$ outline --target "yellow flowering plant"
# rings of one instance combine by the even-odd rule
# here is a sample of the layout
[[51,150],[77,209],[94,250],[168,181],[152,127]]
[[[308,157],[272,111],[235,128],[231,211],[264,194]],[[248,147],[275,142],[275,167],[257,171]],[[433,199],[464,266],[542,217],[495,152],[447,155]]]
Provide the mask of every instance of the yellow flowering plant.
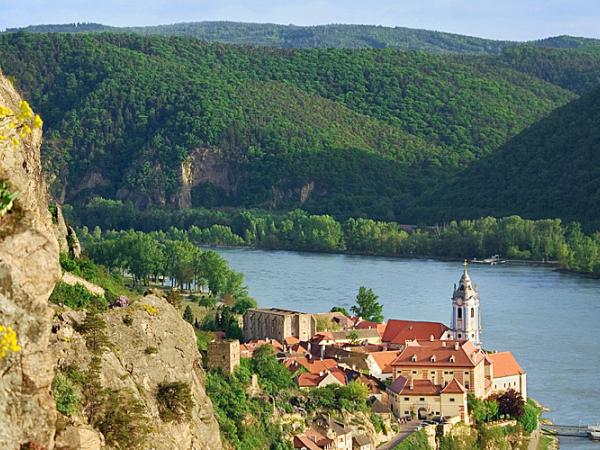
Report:
[[10,352],[14,353],[19,352],[22,348],[18,345],[18,341],[16,332],[9,326],[0,325],[0,359],[3,359]]

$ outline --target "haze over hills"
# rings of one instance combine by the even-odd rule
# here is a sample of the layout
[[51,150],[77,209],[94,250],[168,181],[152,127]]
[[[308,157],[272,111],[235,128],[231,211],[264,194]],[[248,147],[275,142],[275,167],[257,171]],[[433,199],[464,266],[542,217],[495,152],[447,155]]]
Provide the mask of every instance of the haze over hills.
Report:
[[94,23],[86,23],[35,25],[21,28],[8,29],[9,32],[22,31],[43,33],[50,32],[120,32],[148,35],[181,36],[233,44],[246,44],[271,47],[290,48],[385,48],[390,47],[408,50],[419,50],[431,52],[447,52],[493,54],[501,53],[503,49],[523,44],[546,48],[587,48],[600,46],[600,40],[569,36],[559,36],[528,42],[517,42],[493,40],[437,31],[399,27],[391,27],[367,25],[336,24],[313,26],[303,26],[262,23],[251,23],[220,21],[205,21],[170,24],[166,25],[134,27],[115,27]]

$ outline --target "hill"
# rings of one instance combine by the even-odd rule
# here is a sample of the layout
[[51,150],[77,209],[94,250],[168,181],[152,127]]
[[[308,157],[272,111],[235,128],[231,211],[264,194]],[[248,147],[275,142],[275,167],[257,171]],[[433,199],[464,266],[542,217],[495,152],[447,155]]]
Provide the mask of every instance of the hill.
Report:
[[[120,32],[147,35],[179,36],[233,44],[247,44],[261,46],[287,48],[393,48],[445,53],[449,52],[464,53],[497,54],[506,48],[525,43],[487,39],[444,32],[410,28],[347,24],[334,24],[315,26],[303,26],[262,23],[250,23],[219,21],[204,21],[140,27],[114,27],[93,23],[82,23],[43,25],[35,25],[22,28],[8,28],[8,32],[24,31],[37,33],[60,32],[80,33],[85,32]],[[527,43],[532,46],[548,48],[587,48],[600,46],[600,40],[570,36],[557,36]]]
[[[517,214],[532,218],[551,217],[560,217],[567,220],[578,220],[591,223],[600,221],[600,104],[600,87],[552,113],[512,139],[496,152],[476,162],[453,180],[425,200],[423,204],[433,205],[433,209],[442,208],[447,212],[446,218],[451,217],[453,207],[461,216],[479,217],[490,211],[496,214]],[[420,210],[416,215],[425,216],[425,210]],[[445,218],[438,215],[436,219]]]
[[12,33],[0,35],[0,59],[5,70],[44,117],[46,137],[43,152],[55,194],[60,200],[79,201],[95,195],[133,200],[137,205],[168,204],[180,206],[222,204],[251,206],[324,208],[323,201],[340,206],[337,211],[392,217],[430,185],[473,160],[487,154],[550,111],[574,98],[573,94],[551,84],[477,58],[392,50],[354,50],[334,49],[284,50],[211,44],[183,38],[148,37],[120,34],[49,34]]

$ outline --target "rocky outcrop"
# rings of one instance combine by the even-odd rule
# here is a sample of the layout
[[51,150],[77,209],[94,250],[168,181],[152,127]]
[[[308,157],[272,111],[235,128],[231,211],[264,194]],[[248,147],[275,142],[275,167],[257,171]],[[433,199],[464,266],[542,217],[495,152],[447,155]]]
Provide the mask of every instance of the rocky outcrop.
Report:
[[[155,295],[147,295],[130,306],[112,309],[102,316],[106,322],[109,347],[102,355],[101,380],[103,387],[120,392],[129,392],[144,405],[144,412],[151,430],[145,449],[191,449],[214,450],[221,449],[221,444],[218,425],[213,414],[212,405],[204,390],[204,374],[193,328],[181,319],[180,313],[164,299]],[[77,367],[86,368],[92,356],[86,347],[84,337],[76,331],[84,319],[84,314],[68,310],[57,313],[53,329],[52,345],[58,359],[58,368]],[[156,393],[159,384],[165,382],[182,382],[190,385],[193,404],[191,419],[180,423],[163,421],[159,414],[159,404]],[[87,426],[84,419],[75,417],[64,431],[57,436],[57,440],[69,442],[63,434],[69,433],[72,441],[80,438],[80,430],[85,430]],[[60,447],[66,450],[77,448],[68,446]]]
[[220,150],[216,149],[202,148],[197,148],[192,151],[189,156],[181,165],[181,173],[180,171],[181,185],[179,191],[174,200],[174,204],[179,208],[188,208],[192,206],[192,188],[203,183],[208,183],[220,188],[229,195],[237,191],[237,185],[232,170],[231,164],[224,160]]
[[[18,192],[19,196],[10,212],[0,218],[0,325],[11,328],[15,332],[20,350],[8,352],[0,361],[0,448],[8,450],[26,448],[27,444],[49,448],[53,447],[56,414],[54,401],[50,394],[50,387],[53,377],[54,358],[48,350],[52,313],[48,305],[48,299],[60,274],[57,243],[48,206],[47,190],[41,172],[40,156],[41,130],[33,128],[28,134],[0,141],[0,180],[7,180],[10,192]],[[0,105],[18,112],[20,98],[9,81],[0,75]]]

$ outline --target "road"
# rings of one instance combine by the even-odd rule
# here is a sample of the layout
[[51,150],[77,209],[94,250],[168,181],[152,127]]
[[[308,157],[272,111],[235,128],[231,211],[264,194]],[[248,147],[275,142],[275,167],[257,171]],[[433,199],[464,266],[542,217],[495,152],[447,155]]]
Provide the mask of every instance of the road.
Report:
[[391,450],[415,431],[417,426],[422,422],[418,420],[414,420],[405,424],[399,424],[399,431],[391,440],[384,444],[378,447],[377,450]]

